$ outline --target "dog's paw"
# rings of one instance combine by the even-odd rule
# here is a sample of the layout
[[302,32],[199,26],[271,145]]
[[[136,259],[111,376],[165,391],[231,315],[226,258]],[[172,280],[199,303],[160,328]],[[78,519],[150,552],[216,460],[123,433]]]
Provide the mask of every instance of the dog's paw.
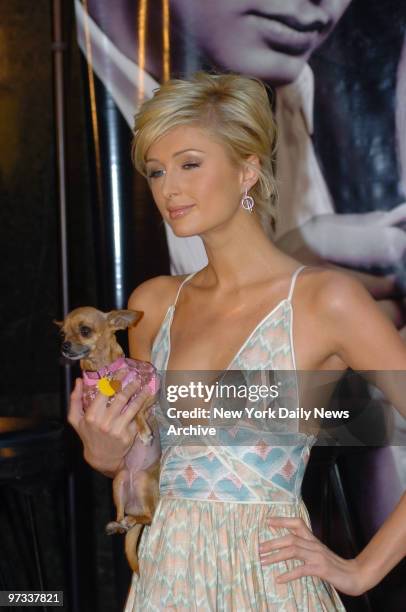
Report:
[[122,522],[113,521],[109,522],[105,527],[105,531],[107,535],[111,535],[119,533],[119,534],[123,534],[127,532],[129,527],[127,526],[125,522],[125,517]]
[[152,433],[143,432],[142,435],[140,432],[139,436],[144,445],[148,446],[152,445],[152,444],[154,437]]
[[139,523],[144,524],[145,521],[143,516],[139,521],[134,517],[130,515],[126,515],[121,521],[112,521],[107,524],[105,528],[106,535],[112,535],[118,533],[122,534],[126,533],[134,526]]

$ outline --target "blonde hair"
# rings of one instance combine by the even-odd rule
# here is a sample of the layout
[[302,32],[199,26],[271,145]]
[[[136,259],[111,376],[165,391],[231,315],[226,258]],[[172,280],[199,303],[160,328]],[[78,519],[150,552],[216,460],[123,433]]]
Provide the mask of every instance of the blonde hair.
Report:
[[232,73],[214,74],[198,71],[193,74],[190,79],[171,79],[155,90],[152,98],[144,102],[135,116],[134,135],[132,147],[132,157],[135,168],[146,177],[145,160],[148,149],[155,141],[171,129],[181,125],[197,125],[209,130],[215,139],[225,146],[231,160],[237,164],[249,164],[246,158],[253,153],[258,156],[260,163],[258,180],[250,190],[250,194],[255,200],[255,210],[266,233],[271,236],[276,224],[276,213],[277,193],[274,167],[276,144],[276,129],[266,87],[259,79]]

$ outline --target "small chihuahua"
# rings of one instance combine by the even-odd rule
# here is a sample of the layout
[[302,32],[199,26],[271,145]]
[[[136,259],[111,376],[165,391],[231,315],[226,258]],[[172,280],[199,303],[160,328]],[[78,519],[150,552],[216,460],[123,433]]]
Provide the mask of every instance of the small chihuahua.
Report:
[[[92,307],[80,307],[70,312],[62,322],[55,321],[64,337],[61,354],[69,360],[80,360],[84,383],[83,406],[85,411],[99,391],[112,398],[116,392],[134,380],[139,380],[139,392],[147,385],[151,394],[135,417],[138,432],[133,445],[125,457],[125,467],[117,473],[113,481],[113,497],[117,512],[117,520],[106,524],[106,532],[110,535],[114,533],[126,533],[125,542],[125,550],[128,562],[133,571],[139,573],[137,547],[139,536],[144,525],[151,523],[159,497],[159,478],[160,454],[159,435],[153,435],[147,419],[157,398],[159,380],[154,366],[147,362],[125,358],[123,351],[116,339],[115,332],[135,324],[142,316],[143,312],[127,310],[115,310],[105,313]],[[113,377],[124,370],[123,380],[118,380]]]

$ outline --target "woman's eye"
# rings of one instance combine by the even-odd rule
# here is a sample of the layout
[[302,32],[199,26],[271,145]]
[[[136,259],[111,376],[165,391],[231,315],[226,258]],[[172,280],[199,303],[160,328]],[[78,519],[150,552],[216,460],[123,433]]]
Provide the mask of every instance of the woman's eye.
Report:
[[200,164],[195,162],[191,162],[189,163],[184,163],[182,167],[187,169],[192,168],[199,167],[200,165]]
[[147,174],[147,178],[156,178],[160,176],[162,176],[163,170],[155,170],[151,171]]
[[[152,170],[147,173],[147,178],[150,179],[158,178],[164,175],[166,171],[162,170]],[[190,162],[182,164],[182,168],[187,170],[195,168],[200,166],[200,163],[194,162]]]

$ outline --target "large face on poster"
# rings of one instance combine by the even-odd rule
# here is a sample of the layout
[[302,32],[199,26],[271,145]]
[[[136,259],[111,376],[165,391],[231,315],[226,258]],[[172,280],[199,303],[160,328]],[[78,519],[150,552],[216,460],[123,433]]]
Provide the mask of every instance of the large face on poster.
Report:
[[295,80],[314,51],[328,36],[349,4],[351,0],[328,0],[316,3],[309,0],[231,0],[200,2],[191,2],[187,0],[174,0],[171,4],[174,18],[191,39],[204,57],[220,68],[253,75],[277,85],[289,83]]
[[[159,62],[164,10],[167,4],[171,51],[175,57],[180,50],[189,56],[183,58],[185,65],[196,63],[196,57],[202,62],[207,60],[220,69],[232,70],[257,76],[274,84],[292,82],[299,74],[304,64],[329,35],[352,0],[327,0],[315,3],[310,0],[230,0],[198,2],[187,0],[166,0],[153,2],[141,0],[120,0],[114,4],[115,11],[109,11],[108,3],[98,0],[88,0],[85,4],[90,14],[127,57],[135,59],[139,51],[139,35],[142,30],[148,38],[146,42],[149,70],[154,72],[154,64]],[[141,27],[140,20],[145,20],[147,31]]]
[[[406,245],[404,227],[406,223],[404,151],[405,111],[400,98],[406,87],[406,66],[404,44],[406,13],[395,0],[319,0],[207,0],[203,2],[191,0],[116,0],[112,11],[110,3],[100,0],[88,0],[82,4],[77,0],[78,34],[81,47],[118,106],[130,127],[136,107],[165,79],[172,75],[187,75],[198,69],[233,70],[261,78],[274,89],[274,107],[279,133],[276,167],[279,195],[278,221],[275,238],[282,249],[307,263],[327,262],[362,272],[361,278],[373,295],[395,309],[396,324],[402,328],[400,308],[406,283],[403,272],[403,255]],[[207,260],[199,237],[177,238],[167,226],[167,236],[173,273],[190,272],[203,266]]]

